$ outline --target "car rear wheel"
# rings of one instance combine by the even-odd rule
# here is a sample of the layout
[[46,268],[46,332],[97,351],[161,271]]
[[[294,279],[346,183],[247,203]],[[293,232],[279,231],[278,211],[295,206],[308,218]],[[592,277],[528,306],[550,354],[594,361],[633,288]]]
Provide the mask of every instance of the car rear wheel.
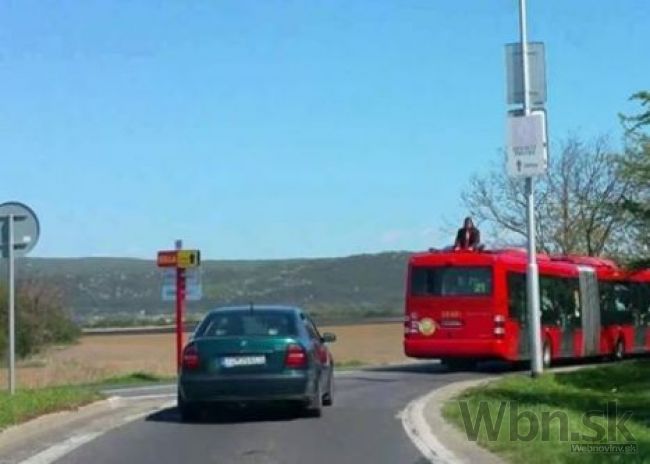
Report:
[[323,396],[319,385],[317,392],[314,396],[309,402],[306,407],[305,412],[308,417],[320,417],[322,414],[322,410],[324,402]]
[[177,405],[180,416],[182,422],[196,422],[200,417],[200,412],[196,404],[186,402],[178,395]]
[[333,376],[330,374],[328,385],[328,391],[323,395],[322,400],[322,404],[325,406],[332,406],[333,402],[333,388],[334,390],[333,381]]

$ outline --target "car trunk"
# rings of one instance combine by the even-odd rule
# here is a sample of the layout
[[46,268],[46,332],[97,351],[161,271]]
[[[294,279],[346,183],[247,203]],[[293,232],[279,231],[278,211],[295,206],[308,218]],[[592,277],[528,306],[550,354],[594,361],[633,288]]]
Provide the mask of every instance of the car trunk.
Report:
[[288,343],[296,343],[294,339],[285,337],[218,337],[200,338],[195,341],[199,354],[201,371],[205,373],[224,375],[243,374],[272,373],[281,372],[285,367],[285,357]]

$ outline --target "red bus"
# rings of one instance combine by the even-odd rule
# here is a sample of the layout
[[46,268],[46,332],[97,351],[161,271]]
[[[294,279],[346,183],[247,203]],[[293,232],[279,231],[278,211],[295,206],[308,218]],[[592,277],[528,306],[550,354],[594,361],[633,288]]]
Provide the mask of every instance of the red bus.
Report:
[[[407,356],[415,358],[438,358],[451,366],[471,364],[476,361],[494,359],[512,361],[529,359],[529,323],[526,308],[526,252],[518,250],[468,251],[433,251],[414,255],[409,259],[405,304],[404,352]],[[621,359],[625,354],[647,352],[650,348],[650,270],[631,272],[625,271],[609,260],[587,257],[538,255],[543,363],[548,366],[555,359],[606,356]]]

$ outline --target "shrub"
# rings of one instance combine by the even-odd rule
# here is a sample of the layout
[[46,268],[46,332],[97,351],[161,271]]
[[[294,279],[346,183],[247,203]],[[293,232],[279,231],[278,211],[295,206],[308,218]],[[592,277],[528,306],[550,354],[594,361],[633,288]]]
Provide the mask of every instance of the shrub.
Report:
[[[38,352],[49,344],[71,343],[77,340],[80,334],[80,330],[72,321],[64,309],[63,296],[56,287],[37,280],[29,280],[18,283],[16,295],[16,353],[18,357],[24,357]],[[0,355],[4,355],[8,349],[7,321],[8,317],[7,298],[7,290],[3,286],[0,290]]]

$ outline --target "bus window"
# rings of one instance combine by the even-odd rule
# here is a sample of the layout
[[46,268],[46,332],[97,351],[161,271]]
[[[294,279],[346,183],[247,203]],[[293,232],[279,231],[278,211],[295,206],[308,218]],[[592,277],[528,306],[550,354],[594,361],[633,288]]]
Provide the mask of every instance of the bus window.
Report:
[[543,324],[553,325],[557,324],[559,316],[557,295],[559,293],[557,289],[558,285],[558,279],[545,276],[540,277],[540,303],[541,319]]
[[508,272],[507,277],[509,309],[509,316],[514,319],[521,321],[524,321],[526,317],[526,278],[525,274],[512,272]]
[[558,305],[558,308],[562,318],[569,327],[574,328],[579,328],[581,325],[581,311],[579,285],[578,279],[568,278],[556,278],[556,297]]
[[627,285],[619,284],[618,283],[613,286],[614,292],[614,307],[617,312],[624,312],[630,310],[631,302],[631,292]]
[[412,269],[411,282],[411,294],[415,296],[486,296],[492,294],[492,270],[488,267],[416,267]]
[[635,285],[636,289],[636,306],[641,313],[650,313],[650,283],[639,283]]
[[601,319],[604,325],[613,324],[629,323],[633,322],[633,314],[632,293],[628,285],[619,282],[615,283],[609,282],[603,282],[600,289],[601,307]]

